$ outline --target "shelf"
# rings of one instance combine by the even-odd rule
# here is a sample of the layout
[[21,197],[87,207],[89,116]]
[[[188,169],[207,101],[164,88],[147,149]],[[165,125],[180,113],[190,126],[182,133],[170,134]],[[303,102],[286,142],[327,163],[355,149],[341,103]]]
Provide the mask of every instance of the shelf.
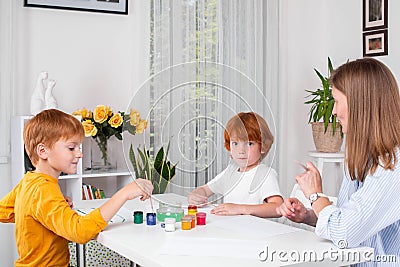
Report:
[[69,175],[63,175],[59,176],[58,180],[59,179],[60,180],[72,179],[76,179],[80,178],[79,174],[73,174]]
[[129,176],[132,174],[128,171],[111,170],[104,172],[106,171],[99,171],[95,170],[97,171],[84,171],[82,175],[82,178],[89,178],[98,177],[117,176]]
[[[84,171],[82,175],[82,178],[104,177],[110,176],[114,177],[119,176],[129,176],[131,175],[129,171],[114,170],[111,170],[107,171]],[[59,176],[59,180],[76,179],[80,178],[80,175],[78,174],[74,174],[70,175],[63,175]]]

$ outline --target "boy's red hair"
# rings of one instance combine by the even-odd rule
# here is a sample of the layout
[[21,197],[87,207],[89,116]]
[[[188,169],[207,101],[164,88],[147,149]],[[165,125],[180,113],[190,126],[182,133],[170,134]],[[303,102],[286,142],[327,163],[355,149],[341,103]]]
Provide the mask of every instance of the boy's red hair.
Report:
[[261,116],[256,113],[252,112],[241,112],[231,118],[228,122],[225,129],[224,134],[225,148],[230,152],[230,146],[231,136],[239,139],[240,140],[253,141],[259,143],[261,148],[261,160],[265,158],[269,151],[273,143],[274,138],[265,120]]
[[27,122],[24,129],[24,141],[25,149],[33,165],[36,166],[39,160],[36,150],[38,144],[42,143],[51,148],[56,142],[63,139],[65,140],[72,137],[78,136],[83,139],[84,135],[84,130],[79,120],[71,115],[55,109],[48,109],[50,110],[45,110],[39,113]]

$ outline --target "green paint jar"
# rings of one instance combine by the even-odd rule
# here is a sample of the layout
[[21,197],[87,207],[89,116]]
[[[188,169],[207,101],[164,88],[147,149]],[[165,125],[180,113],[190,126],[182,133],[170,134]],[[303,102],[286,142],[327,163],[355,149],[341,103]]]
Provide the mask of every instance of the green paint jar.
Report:
[[143,222],[143,212],[141,211],[135,211],[134,214],[134,224],[142,224]]

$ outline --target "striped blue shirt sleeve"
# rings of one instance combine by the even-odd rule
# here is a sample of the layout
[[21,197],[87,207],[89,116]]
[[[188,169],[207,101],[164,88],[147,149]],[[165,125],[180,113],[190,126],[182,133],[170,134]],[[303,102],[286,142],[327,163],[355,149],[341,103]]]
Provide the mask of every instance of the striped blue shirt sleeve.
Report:
[[316,227],[316,234],[321,237],[332,240],[339,247],[353,247],[364,246],[373,247],[375,251],[375,257],[378,255],[395,255],[397,258],[397,264],[400,264],[400,205],[398,200],[400,199],[400,167],[398,163],[394,170],[388,170],[378,167],[373,175],[368,175],[363,183],[356,181],[351,181],[348,174],[346,174],[339,193],[337,207],[332,205],[326,207],[320,212]]

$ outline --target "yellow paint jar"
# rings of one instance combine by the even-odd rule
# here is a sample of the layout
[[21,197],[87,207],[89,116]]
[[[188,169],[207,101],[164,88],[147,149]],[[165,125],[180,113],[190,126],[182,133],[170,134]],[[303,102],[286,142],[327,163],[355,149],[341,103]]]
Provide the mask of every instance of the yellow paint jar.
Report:
[[191,228],[192,222],[192,217],[188,216],[184,216],[183,218],[182,216],[181,222],[181,226],[182,230],[191,230],[192,226]]
[[195,205],[189,205],[188,208],[188,215],[191,215],[196,216],[197,212],[197,206]]

